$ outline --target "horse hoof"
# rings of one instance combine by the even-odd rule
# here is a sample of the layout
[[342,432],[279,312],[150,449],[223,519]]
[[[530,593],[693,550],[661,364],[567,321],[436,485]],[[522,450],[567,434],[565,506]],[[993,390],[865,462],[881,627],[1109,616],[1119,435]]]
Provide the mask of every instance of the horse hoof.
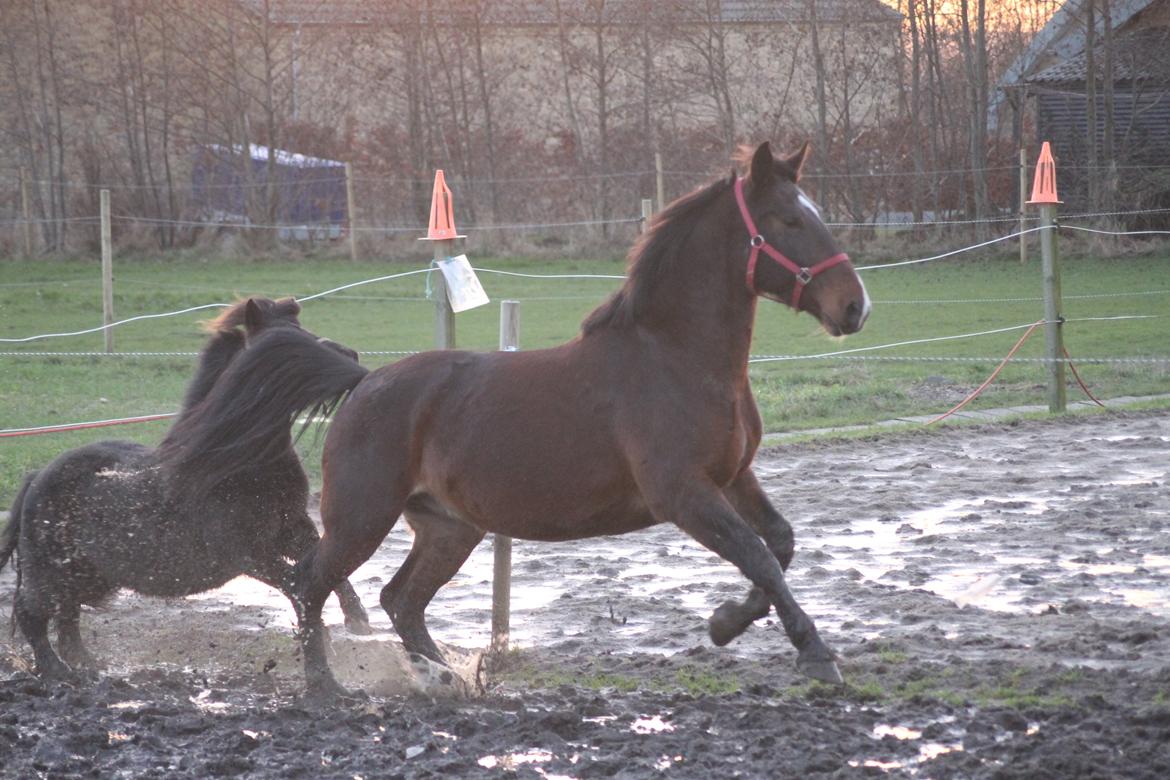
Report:
[[319,707],[347,706],[368,700],[368,696],[362,690],[350,691],[341,685],[329,675],[308,683],[305,696],[306,702]]
[[727,602],[717,608],[708,621],[709,636],[714,644],[721,647],[726,645],[743,633],[750,624],[744,624],[740,616],[736,614],[739,610],[739,605],[735,602]]
[[844,680],[836,663],[832,658],[821,658],[811,659],[797,658],[797,670],[809,678],[833,685],[842,685]]

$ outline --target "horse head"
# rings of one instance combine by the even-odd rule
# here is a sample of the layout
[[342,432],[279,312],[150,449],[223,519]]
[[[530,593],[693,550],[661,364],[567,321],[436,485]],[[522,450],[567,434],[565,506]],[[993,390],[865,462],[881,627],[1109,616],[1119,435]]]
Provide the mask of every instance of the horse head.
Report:
[[809,144],[787,157],[775,157],[768,142],[764,142],[752,153],[748,175],[735,181],[736,200],[749,240],[745,279],[750,292],[778,301],[816,317],[826,331],[835,336],[854,333],[862,328],[871,310],[871,304],[863,284],[844,253],[840,251],[822,219],[818,207],[798,186],[803,165],[808,155]]

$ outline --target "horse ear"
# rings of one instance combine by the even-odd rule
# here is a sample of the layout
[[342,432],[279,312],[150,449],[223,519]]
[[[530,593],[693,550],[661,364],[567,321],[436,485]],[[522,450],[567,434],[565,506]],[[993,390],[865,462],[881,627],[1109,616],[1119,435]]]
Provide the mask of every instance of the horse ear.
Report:
[[259,329],[263,323],[263,315],[260,307],[252,297],[246,301],[244,322],[245,328],[249,333]]
[[750,178],[754,185],[763,186],[771,182],[775,175],[774,158],[769,142],[765,141],[759,145],[752,157],[750,167]]
[[786,157],[782,158],[782,162],[792,169],[796,180],[799,181],[803,166],[806,161],[811,148],[810,144],[807,140],[798,151]]

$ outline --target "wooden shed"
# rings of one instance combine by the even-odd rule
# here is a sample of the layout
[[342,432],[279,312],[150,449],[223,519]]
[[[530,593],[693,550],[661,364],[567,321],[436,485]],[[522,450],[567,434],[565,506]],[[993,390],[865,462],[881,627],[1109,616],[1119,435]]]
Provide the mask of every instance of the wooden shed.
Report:
[[[1068,0],[1000,82],[1014,112],[1017,134],[1026,145],[1051,140],[1058,164],[1058,189],[1068,208],[1079,211],[1107,208],[1127,212],[1170,207],[1170,0],[1110,3],[1111,27],[1107,34],[1099,0],[1091,10],[1089,0]],[[1125,215],[1131,224],[1164,223],[1170,214]],[[1089,22],[1094,22],[1090,47]]]

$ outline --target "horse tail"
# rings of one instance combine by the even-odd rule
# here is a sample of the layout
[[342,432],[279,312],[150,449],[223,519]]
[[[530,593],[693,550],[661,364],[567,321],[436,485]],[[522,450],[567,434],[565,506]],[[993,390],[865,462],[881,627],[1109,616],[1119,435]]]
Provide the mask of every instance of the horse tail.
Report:
[[207,396],[174,425],[157,452],[173,493],[189,498],[205,494],[230,476],[258,465],[265,466],[282,455],[291,446],[290,428],[297,417],[309,411],[310,420],[329,415],[368,372],[338,346],[325,343],[306,331],[292,328],[275,328],[261,334],[232,362]]
[[0,535],[0,570],[6,565],[16,550],[19,540],[19,535],[25,498],[32,483],[39,472],[35,471],[26,475],[14,501],[6,524]]

